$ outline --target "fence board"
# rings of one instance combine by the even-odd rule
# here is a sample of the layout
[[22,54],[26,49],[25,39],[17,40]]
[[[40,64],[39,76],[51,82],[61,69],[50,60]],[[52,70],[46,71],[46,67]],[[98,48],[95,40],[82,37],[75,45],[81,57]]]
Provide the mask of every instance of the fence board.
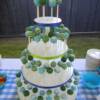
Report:
[[98,0],[97,5],[97,7],[94,20],[94,29],[95,31],[99,31],[100,29],[100,0]]

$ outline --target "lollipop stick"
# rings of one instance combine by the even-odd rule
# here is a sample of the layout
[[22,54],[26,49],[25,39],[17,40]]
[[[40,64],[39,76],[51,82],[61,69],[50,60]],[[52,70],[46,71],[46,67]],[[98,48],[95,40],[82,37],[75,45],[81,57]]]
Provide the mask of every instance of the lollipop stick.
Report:
[[31,38],[29,36],[28,41],[29,44],[31,42]]
[[57,5],[57,17],[59,17],[59,5]]
[[37,7],[37,16],[38,18],[40,14],[39,13],[39,7]]
[[50,27],[45,27],[45,34],[48,35],[50,31]]
[[43,8],[43,18],[45,15],[45,6],[43,6],[42,10]]
[[53,16],[53,7],[51,7],[51,16]]

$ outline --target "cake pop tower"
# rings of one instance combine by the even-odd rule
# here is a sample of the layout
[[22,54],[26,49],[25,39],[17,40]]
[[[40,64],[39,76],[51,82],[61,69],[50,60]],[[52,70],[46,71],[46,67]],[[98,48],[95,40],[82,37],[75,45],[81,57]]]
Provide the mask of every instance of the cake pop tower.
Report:
[[[25,34],[29,41],[28,46],[22,51],[20,59],[23,65],[22,66],[22,70],[16,74],[16,82],[18,95],[20,100],[76,100],[77,94],[77,86],[79,82],[79,75],[78,71],[73,68],[72,63],[74,61],[75,57],[73,49],[69,48],[66,41],[67,41],[71,32],[62,22],[62,20],[59,16],[59,4],[60,6],[62,0],[33,0],[34,3],[37,9],[37,17],[33,19],[36,24],[26,27]],[[50,15],[46,16],[46,9],[48,6],[51,11],[50,10]],[[54,16],[54,8],[56,8],[56,16]],[[40,8],[42,8],[42,13],[40,16]]]

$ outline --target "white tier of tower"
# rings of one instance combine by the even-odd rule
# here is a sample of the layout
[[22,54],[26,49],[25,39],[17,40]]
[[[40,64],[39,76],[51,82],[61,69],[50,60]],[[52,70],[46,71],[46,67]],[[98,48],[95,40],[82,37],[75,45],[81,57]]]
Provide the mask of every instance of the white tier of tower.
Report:
[[[34,72],[30,69],[27,69],[24,65],[22,71],[25,78],[27,80],[32,83],[40,86],[44,86],[47,87],[59,85],[69,80],[71,77],[73,73],[73,67],[69,67],[65,70],[64,71],[61,67],[60,69],[60,73],[56,73],[48,74],[49,73],[39,74],[38,72]],[[34,41],[33,41],[28,45],[28,49],[32,55],[36,55],[44,57],[52,57],[64,54],[68,49],[68,46],[65,44],[67,43],[65,43],[60,40],[58,40],[56,44],[54,44],[50,42],[45,43],[42,41],[38,42],[38,43]],[[57,62],[62,58],[60,57],[56,59],[47,60],[39,59],[38,57],[38,60],[41,60],[42,64],[48,64],[54,60],[56,61],[54,62]],[[59,70],[59,65],[58,68]]]

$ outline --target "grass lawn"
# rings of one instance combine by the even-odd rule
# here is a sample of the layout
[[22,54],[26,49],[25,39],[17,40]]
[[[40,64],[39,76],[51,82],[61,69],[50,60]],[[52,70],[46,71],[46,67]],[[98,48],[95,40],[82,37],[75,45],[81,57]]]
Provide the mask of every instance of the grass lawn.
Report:
[[[69,47],[74,49],[75,53],[77,58],[84,58],[88,49],[92,48],[96,48],[100,49],[100,37],[84,37],[74,36],[76,37],[71,37],[69,38],[68,43]],[[0,54],[2,54],[2,56],[8,58],[8,57],[11,58],[19,58],[20,56],[21,51],[27,46],[27,42],[26,38],[0,38]]]

